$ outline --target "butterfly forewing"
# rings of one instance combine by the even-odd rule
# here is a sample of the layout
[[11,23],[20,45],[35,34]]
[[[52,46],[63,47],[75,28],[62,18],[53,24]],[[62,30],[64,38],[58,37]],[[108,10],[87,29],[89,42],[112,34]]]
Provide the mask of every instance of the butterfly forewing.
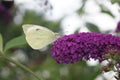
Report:
[[55,33],[54,33],[48,29],[43,27],[40,27],[36,26],[38,27],[32,26],[34,27],[30,27],[27,31],[26,29],[25,36],[26,34],[26,39],[29,45],[34,49],[40,49],[46,46],[54,41]]

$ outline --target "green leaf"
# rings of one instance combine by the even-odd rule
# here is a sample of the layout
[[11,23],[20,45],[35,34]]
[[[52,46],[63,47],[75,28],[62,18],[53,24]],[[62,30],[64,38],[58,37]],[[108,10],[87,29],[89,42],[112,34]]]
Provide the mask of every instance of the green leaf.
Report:
[[120,3],[120,0],[111,0],[111,1],[113,4],[116,3]]
[[0,36],[0,51],[3,51],[3,39],[1,33]]
[[94,24],[90,23],[86,23],[86,27],[92,32],[101,32],[98,27]]
[[101,12],[104,13],[105,13],[109,15],[114,18],[115,17],[109,9],[103,5],[100,5],[101,9]]
[[78,15],[79,13],[80,15],[85,13],[84,10],[84,5],[82,5],[82,7],[77,11]]
[[110,11],[106,10],[104,10],[100,11],[109,15],[114,18],[115,17]]
[[6,51],[12,48],[21,46],[26,44],[25,36],[23,35],[18,37],[17,37],[11,40],[6,43],[4,51]]
[[85,13],[84,8],[87,1],[88,0],[82,0],[82,7],[81,5],[80,10],[79,8],[77,12],[80,16],[81,15]]

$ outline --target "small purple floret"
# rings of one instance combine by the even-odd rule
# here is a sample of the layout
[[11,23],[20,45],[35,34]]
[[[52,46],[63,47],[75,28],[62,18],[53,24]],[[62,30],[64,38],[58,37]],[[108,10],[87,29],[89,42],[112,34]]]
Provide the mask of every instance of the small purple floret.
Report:
[[107,55],[110,50],[120,50],[120,37],[111,35],[112,34],[103,34],[95,32],[86,32],[88,33],[83,32],[81,33],[69,35],[66,35],[62,37],[57,39],[54,43],[51,50],[51,53],[54,59],[59,63],[72,63],[80,61],[83,59],[88,60],[91,58],[93,58],[95,60],[99,60],[100,62],[106,59],[103,58],[103,57],[106,53]]

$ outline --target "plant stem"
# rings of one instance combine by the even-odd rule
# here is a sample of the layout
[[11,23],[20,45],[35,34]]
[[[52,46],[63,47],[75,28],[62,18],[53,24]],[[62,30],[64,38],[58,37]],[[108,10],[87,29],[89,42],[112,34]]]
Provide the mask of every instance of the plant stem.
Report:
[[42,80],[43,80],[42,77],[40,77],[33,72],[32,70],[20,63],[16,61],[15,61],[11,58],[7,56],[2,53],[0,53],[1,56],[6,59],[20,67],[26,71],[30,73],[35,77],[37,78],[35,79]]

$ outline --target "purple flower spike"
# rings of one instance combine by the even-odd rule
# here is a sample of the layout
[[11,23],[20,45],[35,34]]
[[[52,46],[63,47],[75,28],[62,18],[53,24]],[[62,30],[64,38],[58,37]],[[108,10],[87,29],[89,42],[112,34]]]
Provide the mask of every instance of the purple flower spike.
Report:
[[8,24],[12,22],[12,15],[10,11],[6,9],[3,5],[0,4],[0,21],[3,21]]
[[81,33],[69,35],[66,35],[62,37],[57,39],[54,43],[51,50],[51,53],[54,59],[59,63],[72,63],[80,61],[83,59],[88,60],[91,58],[95,59],[96,60],[98,59],[100,62],[106,59],[102,57],[110,52],[108,51],[114,50],[118,50],[119,52],[120,48],[120,37],[111,35],[112,34],[102,34],[95,32],[93,32],[89,33],[91,32],[83,33],[85,32]]
[[118,23],[115,31],[116,33],[120,32],[120,20]]

